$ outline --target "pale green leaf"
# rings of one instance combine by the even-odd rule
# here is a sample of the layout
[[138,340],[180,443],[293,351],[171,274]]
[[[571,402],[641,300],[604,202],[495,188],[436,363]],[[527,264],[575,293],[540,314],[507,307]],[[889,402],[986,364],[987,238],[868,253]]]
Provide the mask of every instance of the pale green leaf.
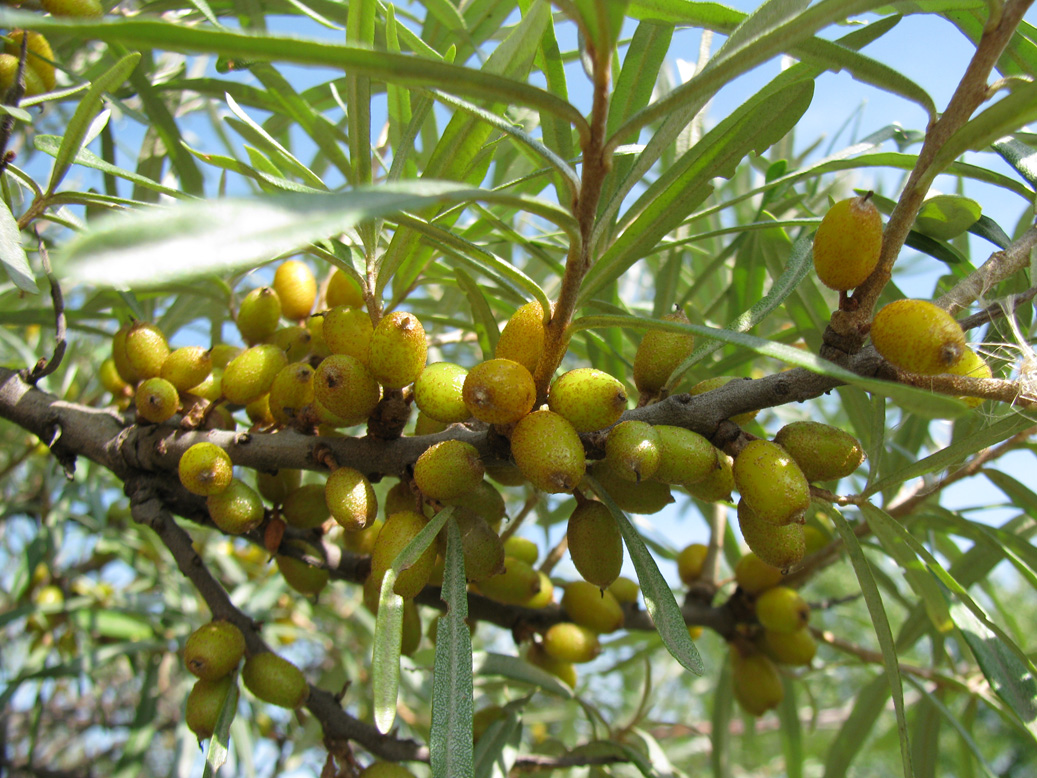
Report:
[[383,574],[372,646],[371,674],[372,678],[372,704],[375,724],[379,732],[385,734],[390,730],[395,720],[397,710],[402,636],[403,608],[404,602],[402,597],[394,592],[398,570],[391,567]]
[[21,241],[21,234],[16,220],[5,202],[0,201],[0,261],[9,277],[16,287],[24,292],[32,294],[39,294],[39,289]]

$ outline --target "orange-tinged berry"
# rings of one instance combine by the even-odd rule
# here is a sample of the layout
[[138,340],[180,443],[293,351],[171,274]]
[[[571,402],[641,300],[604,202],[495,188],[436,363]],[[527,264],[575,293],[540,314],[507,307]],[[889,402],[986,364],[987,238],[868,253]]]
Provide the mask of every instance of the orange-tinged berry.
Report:
[[532,375],[535,371],[544,347],[545,337],[543,308],[539,302],[534,300],[518,308],[502,330],[495,349],[495,357],[512,360],[524,366]]
[[463,399],[470,412],[476,419],[491,424],[509,424],[517,421],[531,412],[536,398],[536,389],[532,375],[523,365],[508,359],[498,358],[480,363],[471,369],[465,379],[463,387]]

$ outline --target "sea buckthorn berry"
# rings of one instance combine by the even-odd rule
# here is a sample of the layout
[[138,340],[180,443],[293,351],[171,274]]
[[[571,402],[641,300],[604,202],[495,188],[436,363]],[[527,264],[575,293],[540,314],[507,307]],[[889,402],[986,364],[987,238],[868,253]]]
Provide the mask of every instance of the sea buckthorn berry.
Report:
[[639,514],[655,514],[674,502],[669,485],[649,479],[639,482],[635,482],[616,474],[606,459],[592,465],[591,473],[611,499],[625,512]]
[[280,505],[289,494],[300,486],[302,474],[301,470],[282,468],[273,473],[257,471],[256,476],[256,487],[262,497],[276,505]]
[[370,343],[369,367],[372,374],[385,388],[398,389],[413,383],[425,367],[427,356],[427,341],[424,329],[417,317],[410,313],[397,311],[384,316],[373,330]]
[[540,303],[534,300],[518,308],[502,330],[495,349],[495,357],[511,360],[517,362],[527,369],[531,374],[535,373],[538,362],[543,351],[545,339],[544,320],[544,312]]
[[959,361],[967,348],[964,333],[958,323],[949,313],[930,302],[922,300],[904,299],[887,304],[875,315],[870,332],[872,342],[879,354],[891,363],[904,370],[924,374],[937,374],[950,371]]
[[762,440],[753,440],[748,443],[735,459],[733,466],[734,481],[743,500],[760,520],[777,525],[783,525],[794,522],[802,523],[803,515],[810,503],[810,490],[809,483],[794,459],[778,444]]
[[187,392],[202,383],[212,373],[212,361],[208,352],[202,346],[187,346],[172,351],[163,363],[160,373],[161,377],[169,382],[180,392]]
[[483,518],[493,529],[498,530],[506,514],[506,508],[503,496],[493,485],[483,479],[475,488],[456,498],[449,499],[442,501],[447,505],[454,505],[472,510]]
[[103,387],[116,398],[123,396],[126,392],[129,386],[119,373],[113,358],[108,358],[103,361],[99,369],[99,379]]
[[601,647],[597,634],[587,628],[571,622],[560,622],[551,626],[543,636],[543,649],[551,656],[560,661],[576,663],[582,663],[591,661],[600,653]]
[[477,583],[478,592],[492,599],[508,604],[521,604],[528,601],[542,590],[543,585],[540,575],[530,564],[520,559],[506,555],[503,563],[505,571]]
[[374,409],[380,398],[380,389],[375,379],[364,365],[356,358],[342,354],[334,354],[321,362],[314,375],[314,387],[315,399],[329,411],[347,422],[354,424],[367,418]]
[[676,559],[679,577],[685,585],[690,585],[699,579],[703,572],[704,564],[708,551],[707,545],[696,543],[687,546],[679,552]]
[[[946,371],[951,374],[975,378],[992,378],[992,370],[982,357],[970,348],[966,347],[960,360],[953,366]],[[982,397],[962,396],[958,398],[974,409],[984,401]]]
[[267,651],[247,657],[242,669],[242,682],[258,699],[277,706],[291,709],[300,707],[309,697],[309,687],[302,672],[294,664],[271,652]]
[[287,356],[281,348],[270,344],[261,344],[247,349],[230,361],[224,371],[221,384],[224,396],[229,402],[244,406],[268,393],[279,371],[287,365]]
[[519,363],[508,359],[498,358],[480,363],[471,369],[465,379],[463,387],[463,399],[472,416],[489,424],[506,425],[517,421],[531,412],[536,398],[536,388],[530,371]]
[[135,396],[135,404],[139,418],[155,423],[162,423],[175,415],[179,406],[179,395],[174,385],[162,378],[156,377],[147,379],[138,386]]
[[[658,330],[649,330],[644,335],[635,353],[633,369],[634,382],[639,392],[644,395],[656,395],[660,393],[673,372],[691,353],[694,346],[694,336],[690,333],[681,333]],[[690,321],[682,310],[661,317],[665,321],[688,324]]]
[[358,778],[414,778],[414,774],[402,766],[391,762],[375,762],[368,766],[359,774]]
[[658,469],[661,458],[658,435],[653,425],[641,421],[629,420],[618,424],[610,430],[606,442],[606,456],[611,472],[624,479],[637,482],[652,477]]
[[703,479],[694,483],[686,483],[682,485],[690,495],[704,502],[729,501],[734,488],[733,463],[732,458],[722,452],[718,452],[717,460],[719,467],[713,471]]
[[350,275],[337,268],[329,279],[325,297],[326,303],[329,308],[340,306],[347,306],[357,308],[364,306],[364,299],[360,287]]
[[832,426],[810,420],[789,423],[775,435],[774,442],[782,446],[794,459],[809,482],[836,480],[848,476],[863,463],[864,453],[859,442],[851,434]]
[[470,444],[457,440],[447,440],[433,445],[420,455],[414,465],[414,479],[421,492],[431,499],[439,501],[458,498],[474,489],[483,481],[484,469],[478,451]]
[[738,502],[737,515],[740,530],[747,545],[764,563],[780,570],[787,570],[800,562],[805,554],[805,538],[803,526],[795,522],[781,526],[761,520],[743,499]]
[[236,325],[244,341],[250,344],[255,344],[265,340],[277,330],[281,316],[281,302],[276,292],[271,287],[261,287],[250,291],[240,303],[236,319]]
[[756,599],[755,610],[757,618],[762,626],[769,631],[784,633],[794,632],[805,627],[809,621],[810,607],[794,588],[778,586],[761,593]]
[[278,346],[284,351],[289,362],[301,362],[311,354],[313,337],[309,329],[301,325],[292,325],[277,330],[267,339],[268,343]]
[[583,433],[607,428],[616,423],[627,408],[627,395],[622,383],[608,373],[592,368],[577,368],[567,372],[555,379],[551,386],[548,403],[550,409],[566,418],[578,432]]
[[222,531],[229,534],[242,534],[251,531],[260,525],[264,517],[264,509],[261,497],[256,491],[238,479],[233,479],[228,487],[218,494],[209,495],[206,499],[207,508],[214,523]]
[[99,0],[41,0],[42,7],[49,13],[55,16],[78,17],[98,17],[104,15],[104,10]]
[[[377,603],[383,577],[396,557],[425,526],[428,522],[427,518],[413,511],[400,511],[387,518],[379,533],[374,545],[369,581],[373,581],[373,601]],[[436,546],[431,542],[411,567],[399,573],[393,591],[405,599],[410,599],[416,596],[427,583],[436,557]],[[368,594],[365,590],[365,603]]]
[[[17,77],[19,59],[18,55],[3,53],[0,57],[0,91],[6,93],[14,84]],[[23,71],[23,75],[25,86],[25,97],[30,97],[45,93],[47,90],[42,79],[34,69],[27,65]]]
[[194,494],[205,496],[221,492],[228,487],[232,479],[232,464],[229,455],[221,448],[213,443],[202,442],[195,444],[188,448],[181,458],[178,466],[180,480],[184,487]]
[[583,444],[573,426],[560,415],[548,410],[542,410],[528,414],[518,421],[511,435],[511,452],[517,466],[536,488],[549,493],[572,492],[583,478],[586,466]]
[[636,603],[640,595],[640,587],[638,583],[632,579],[620,576],[609,586],[608,590],[620,604]]
[[587,500],[577,504],[570,516],[567,525],[567,538],[570,555],[574,565],[584,580],[589,582],[601,589],[607,588],[619,575],[623,560],[623,546],[621,533],[615,519],[608,508],[602,502]]
[[817,652],[817,645],[809,629],[805,627],[792,632],[775,632],[765,629],[763,637],[763,647],[766,653],[775,661],[782,664],[797,666],[809,666]]
[[659,465],[652,477],[656,480],[666,483],[681,485],[692,484],[702,480],[718,469],[718,451],[708,440],[699,434],[685,428],[667,425],[657,425],[655,429],[658,439],[658,447],[660,454]]
[[304,409],[312,404],[314,397],[314,369],[306,362],[296,362],[287,365],[278,372],[269,390],[269,406],[271,415],[278,423],[286,425],[293,423]]
[[[274,558],[279,571],[287,584],[294,590],[306,596],[319,594],[327,584],[330,578],[330,574],[327,568],[314,566],[299,558],[283,553],[278,553]],[[324,559],[318,549],[311,544],[301,540],[290,540],[281,545],[281,548],[293,548],[305,555],[318,560]]]
[[340,467],[330,474],[325,485],[325,497],[326,503],[336,521],[348,531],[359,531],[370,525],[377,516],[378,504],[374,490],[369,480],[361,472],[349,467]]
[[[54,89],[56,82],[53,51],[48,41],[42,34],[32,31],[14,30],[7,33],[8,42],[4,46],[5,53],[20,57],[22,38],[28,35],[26,67],[32,69],[42,85],[44,92]],[[26,96],[32,96],[28,91]]]
[[283,316],[290,321],[299,321],[306,318],[312,310],[317,295],[317,283],[312,271],[305,263],[298,260],[289,260],[280,264],[274,274],[273,287],[280,301]]
[[417,417],[415,419],[414,436],[437,434],[446,430],[450,425],[444,422],[438,421],[430,417],[423,412],[419,410]]
[[190,730],[201,740],[211,737],[215,729],[218,718],[234,680],[233,676],[228,675],[214,680],[199,679],[194,685],[186,701],[185,721]]
[[622,628],[624,621],[623,610],[614,596],[607,590],[603,590],[591,582],[585,581],[575,581],[566,585],[561,604],[568,617],[575,623],[600,634],[610,633]]
[[536,562],[539,555],[539,550],[536,543],[524,537],[513,535],[504,540],[504,548],[507,555],[514,557],[532,565]]
[[822,219],[813,240],[813,262],[819,279],[830,288],[841,291],[853,290],[869,277],[878,263],[881,251],[883,226],[881,215],[869,196],[849,198],[836,203],[830,208]]
[[[470,582],[479,583],[504,572],[504,546],[499,536],[483,518],[473,511],[461,507],[454,515],[454,519],[457,523],[461,539],[466,579]],[[444,539],[440,552],[445,554],[445,533],[440,532],[440,537]]]
[[[145,322],[137,321],[130,326],[125,335],[124,346],[125,358],[134,377],[132,382],[160,376],[162,367],[170,352],[165,336],[155,325]],[[118,357],[115,364],[119,365]]]
[[209,351],[210,356],[214,370],[224,370],[233,358],[239,355],[244,349],[230,344],[222,343],[218,343],[213,345]]
[[186,668],[196,677],[208,680],[216,680],[230,674],[237,666],[245,651],[245,639],[240,629],[229,621],[217,620],[201,626],[188,637],[183,652],[183,658]]
[[468,371],[459,365],[447,362],[437,362],[426,367],[414,382],[414,401],[420,411],[431,419],[446,424],[464,422],[472,416],[464,401],[463,388]]
[[734,696],[744,710],[752,716],[759,716],[776,707],[783,700],[784,691],[779,673],[770,658],[764,653],[754,652],[745,654],[738,648],[732,648],[732,675]]
[[753,551],[749,551],[740,558],[735,566],[735,579],[741,589],[750,594],[756,594],[778,585],[784,579],[781,569],[768,564],[761,559]]
[[354,357],[366,365],[369,365],[370,343],[374,328],[370,316],[362,309],[343,306],[337,306],[324,314],[324,321],[322,329],[325,344],[332,354],[344,354]]
[[331,515],[325,496],[325,484],[305,484],[291,492],[284,500],[282,514],[288,524],[303,529],[310,529],[322,525]]
[[577,674],[573,663],[556,659],[547,653],[541,643],[531,643],[526,655],[526,661],[535,666],[555,676],[571,688],[575,688],[577,681]]

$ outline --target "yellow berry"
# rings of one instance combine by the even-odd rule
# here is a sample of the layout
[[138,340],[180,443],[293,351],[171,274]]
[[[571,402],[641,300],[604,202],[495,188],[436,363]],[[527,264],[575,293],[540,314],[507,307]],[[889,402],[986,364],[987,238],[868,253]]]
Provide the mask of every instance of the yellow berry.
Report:
[[317,295],[317,283],[312,271],[305,263],[297,260],[289,260],[280,264],[275,272],[273,287],[280,301],[283,316],[290,321],[298,321],[306,318],[312,310]]
[[228,487],[232,479],[232,465],[229,455],[217,445],[207,442],[202,442],[193,445],[184,453],[179,462],[179,476],[182,484],[192,493],[204,496],[220,493]]
[[734,481],[744,501],[761,520],[777,525],[784,525],[793,522],[802,522],[803,515],[810,503],[810,490],[809,483],[794,459],[778,444],[763,440],[753,440],[748,443],[735,459],[733,466]]
[[579,484],[585,473],[585,456],[582,442],[573,426],[560,415],[548,410],[541,410],[526,415],[516,424],[511,437],[511,450],[515,463],[532,484],[542,491],[550,493],[571,492]]
[[334,354],[321,362],[314,375],[314,392],[316,400],[330,412],[353,424],[358,423],[369,416],[379,401],[381,393],[377,382],[362,362],[353,357],[342,354]]
[[340,467],[330,474],[325,485],[325,496],[326,504],[337,522],[349,531],[359,531],[370,525],[376,519],[378,507],[376,495],[370,482],[360,471],[347,467]]
[[959,361],[967,348],[964,334],[959,324],[949,313],[930,302],[922,300],[905,299],[892,302],[878,311],[872,323],[870,333],[872,342],[879,354],[891,363],[904,370],[924,374],[937,374],[950,371]]
[[408,312],[393,312],[382,318],[372,332],[369,353],[369,369],[376,380],[386,388],[398,389],[413,383],[424,369],[427,358],[427,341],[425,331],[418,318]]
[[[35,73],[43,87],[43,91],[49,91],[55,88],[56,81],[53,51],[48,41],[42,34],[29,30],[28,35],[26,67],[32,69]],[[26,34],[25,30],[15,30],[7,33],[8,42],[4,46],[5,53],[20,57],[21,41]],[[26,96],[31,96],[28,90]]]
[[340,269],[336,269],[329,279],[325,299],[328,307],[347,306],[357,308],[364,306],[363,295],[358,285],[353,278]]
[[517,421],[531,412],[536,398],[536,388],[529,370],[517,362],[507,359],[499,358],[482,362],[471,369],[465,379],[463,386],[463,399],[473,417],[490,424],[509,424]]
[[276,292],[271,287],[261,287],[250,291],[240,303],[235,321],[242,338],[246,343],[253,344],[260,342],[271,336],[277,329],[281,316],[281,302]]
[[[974,351],[967,346],[960,360],[946,372],[951,374],[976,378],[992,378],[992,371],[989,365]],[[963,396],[959,398],[970,407],[975,408],[983,402],[983,398],[979,397]]]
[[470,418],[471,413],[464,401],[463,388],[468,371],[459,365],[447,362],[437,362],[426,367],[414,382],[414,401],[420,411],[431,419],[446,424],[463,422]]
[[539,302],[534,300],[518,308],[503,329],[498,340],[495,351],[495,357],[512,360],[524,366],[532,375],[535,371],[544,347],[545,337],[543,308]]
[[[637,347],[633,368],[633,378],[638,391],[646,395],[657,395],[663,388],[673,372],[691,353],[694,345],[694,336],[690,333],[680,333],[658,330],[648,330]],[[691,323],[682,310],[681,310],[662,317],[664,321],[683,323]]]
[[765,563],[780,570],[786,570],[799,562],[805,554],[805,538],[803,525],[794,522],[780,526],[760,519],[743,498],[738,504],[737,515],[739,526],[746,543],[755,554]]
[[179,406],[179,395],[175,387],[168,381],[158,376],[144,381],[138,386],[135,396],[135,404],[139,418],[155,423],[162,423],[175,415]]
[[577,368],[567,372],[555,379],[551,386],[548,405],[550,409],[566,418],[579,433],[590,432],[610,427],[617,422],[627,407],[627,394],[621,382],[607,373],[593,368]]
[[230,361],[224,371],[221,384],[224,396],[229,402],[244,406],[268,393],[277,375],[288,363],[287,356],[281,348],[270,344],[261,344],[247,349]]
[[870,275],[877,265],[881,250],[883,229],[881,215],[872,201],[866,196],[849,198],[835,203],[823,217],[813,240],[813,261],[819,279],[829,288],[844,291],[856,288]]
[[704,544],[696,543],[686,547],[679,552],[676,559],[679,577],[685,585],[690,585],[700,578],[704,568],[704,564],[708,549]]

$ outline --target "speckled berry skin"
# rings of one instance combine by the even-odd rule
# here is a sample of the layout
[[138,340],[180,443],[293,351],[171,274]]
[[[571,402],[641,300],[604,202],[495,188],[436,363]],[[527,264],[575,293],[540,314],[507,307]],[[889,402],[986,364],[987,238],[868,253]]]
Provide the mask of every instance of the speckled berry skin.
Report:
[[463,366],[447,362],[438,362],[427,366],[416,379],[414,387],[414,402],[421,411],[431,419],[447,424],[463,422],[471,417],[471,413],[464,401],[463,388],[468,372]]
[[183,660],[188,670],[198,678],[213,681],[228,675],[238,665],[245,651],[245,639],[239,628],[230,622],[217,620],[201,626],[188,637],[183,652]]
[[417,317],[410,313],[397,311],[384,316],[373,329],[370,344],[369,367],[372,374],[381,385],[388,389],[399,389],[414,382],[424,368],[427,360],[427,341],[424,329]]
[[565,373],[555,379],[551,386],[548,403],[550,409],[566,418],[579,433],[590,432],[609,427],[617,422],[627,407],[627,395],[622,383],[614,377],[603,371],[592,368],[576,368]]
[[275,272],[273,286],[281,303],[282,315],[290,321],[299,321],[306,318],[312,310],[317,294],[317,283],[312,271],[305,263],[297,260],[289,260],[280,264]]
[[567,522],[567,534],[568,548],[573,564],[584,580],[602,589],[606,588],[620,575],[623,559],[623,543],[619,527],[607,506],[600,502],[589,500],[577,504]]
[[843,478],[854,472],[864,462],[864,452],[856,438],[843,430],[822,423],[810,421],[800,421],[788,424],[775,435],[774,442],[779,444],[791,455],[810,482],[828,481]]
[[658,469],[661,460],[660,441],[654,426],[643,421],[629,420],[621,422],[611,429],[606,440],[606,459],[612,472],[623,479],[639,482],[652,477]]
[[435,444],[422,453],[414,464],[414,480],[421,492],[429,498],[440,501],[456,499],[476,489],[482,481],[485,471],[477,450],[471,444],[457,440],[447,440]]
[[321,362],[314,374],[314,397],[329,411],[345,420],[356,421],[366,419],[377,405],[381,393],[377,382],[364,365],[356,358],[346,355],[334,354]]
[[813,240],[813,262],[818,278],[827,286],[835,290],[844,291],[854,289],[866,280],[878,264],[881,250],[883,228],[881,216],[877,208],[871,200],[863,197],[853,197],[835,203],[823,217]]
[[780,526],[764,521],[757,516],[743,499],[738,503],[737,516],[740,530],[746,543],[759,559],[771,567],[779,570],[785,570],[797,564],[805,554],[805,537],[803,525],[795,523]]
[[802,517],[810,503],[810,490],[809,483],[794,459],[779,444],[762,440],[753,440],[748,443],[735,459],[733,466],[734,481],[742,498],[761,520],[776,525],[784,525],[793,522],[802,523]]
[[511,437],[511,450],[515,463],[532,484],[542,491],[550,493],[567,493],[576,488],[585,473],[586,463],[583,445],[576,431],[565,418],[549,410],[541,410],[526,415],[516,424]]
[[238,479],[233,479],[227,488],[221,492],[207,497],[206,502],[210,517],[221,531],[234,535],[246,533],[258,527],[264,518],[264,507],[260,494]]
[[219,714],[234,682],[233,677],[228,675],[215,680],[199,679],[194,685],[187,698],[185,714],[185,722],[191,731],[201,740],[211,737],[214,731]]
[[665,483],[681,485],[693,484],[703,480],[719,468],[718,451],[706,438],[688,429],[669,425],[656,425],[655,430],[658,437],[658,447],[660,454],[660,463],[653,476],[654,479]]
[[480,363],[471,369],[465,379],[463,387],[463,399],[470,412],[476,419],[491,424],[506,425],[517,421],[531,412],[536,398],[536,388],[532,376],[528,370],[516,361],[499,358]]
[[[690,333],[681,333],[658,330],[648,330],[642,339],[635,353],[633,368],[634,381],[638,391],[645,395],[655,395],[661,392],[673,371],[690,355],[694,346],[694,336]],[[665,321],[687,324],[691,323],[682,310],[661,317]]]
[[330,474],[325,485],[325,499],[328,507],[336,521],[348,531],[359,531],[371,525],[377,516],[378,506],[377,498],[370,482],[361,472],[349,467],[340,467]]
[[241,679],[248,690],[259,699],[277,706],[292,709],[299,707],[306,701],[309,695],[309,687],[303,674],[294,664],[271,652],[250,655],[244,662]]
[[513,360],[524,366],[532,375],[535,371],[544,347],[545,337],[543,308],[539,302],[534,300],[518,308],[502,330],[495,349],[495,357]]
[[202,383],[212,373],[212,361],[208,352],[202,346],[187,346],[173,350],[163,363],[160,374],[162,378],[168,381],[180,392],[187,392]]
[[877,312],[871,325],[870,334],[872,342],[879,354],[891,363],[904,370],[924,374],[937,374],[949,371],[959,362],[967,347],[964,333],[956,320],[945,311],[932,303],[924,300],[904,299],[889,303]]
[[144,380],[138,387],[135,396],[135,404],[139,418],[156,424],[164,422],[176,414],[179,406],[179,394],[171,382],[159,377],[155,377]]
[[192,493],[203,496],[219,493],[228,487],[232,479],[232,465],[229,455],[217,445],[207,442],[202,442],[190,446],[181,458],[178,466],[181,483]]
[[272,335],[277,329],[281,316],[282,309],[280,299],[274,289],[267,287],[262,287],[252,290],[243,298],[239,306],[235,322],[244,342],[254,344],[264,340]]
[[[382,579],[396,557],[425,526],[429,522],[425,517],[413,511],[405,510],[390,515],[386,520],[375,541],[371,565],[371,574],[367,581],[372,582],[374,603],[377,601]],[[431,542],[412,566],[399,573],[393,591],[405,599],[413,599],[427,583],[436,557],[436,546]],[[369,598],[365,586],[365,601]]]
[[247,349],[229,362],[222,376],[222,387],[224,396],[229,402],[241,405],[247,405],[268,392],[278,373],[288,362],[285,352],[277,346],[268,344],[261,344]]
[[269,391],[269,410],[274,420],[281,424],[291,424],[307,406],[311,405],[314,397],[313,383],[314,369],[306,362],[295,362],[284,367],[277,373]]
[[[131,324],[125,333],[122,343],[124,361],[120,365],[120,356],[116,350],[120,340],[113,341],[113,356],[120,374],[131,383],[148,378],[160,376],[162,367],[170,352],[165,336],[154,324],[138,321]],[[128,366],[132,378],[122,373],[124,366]]]

